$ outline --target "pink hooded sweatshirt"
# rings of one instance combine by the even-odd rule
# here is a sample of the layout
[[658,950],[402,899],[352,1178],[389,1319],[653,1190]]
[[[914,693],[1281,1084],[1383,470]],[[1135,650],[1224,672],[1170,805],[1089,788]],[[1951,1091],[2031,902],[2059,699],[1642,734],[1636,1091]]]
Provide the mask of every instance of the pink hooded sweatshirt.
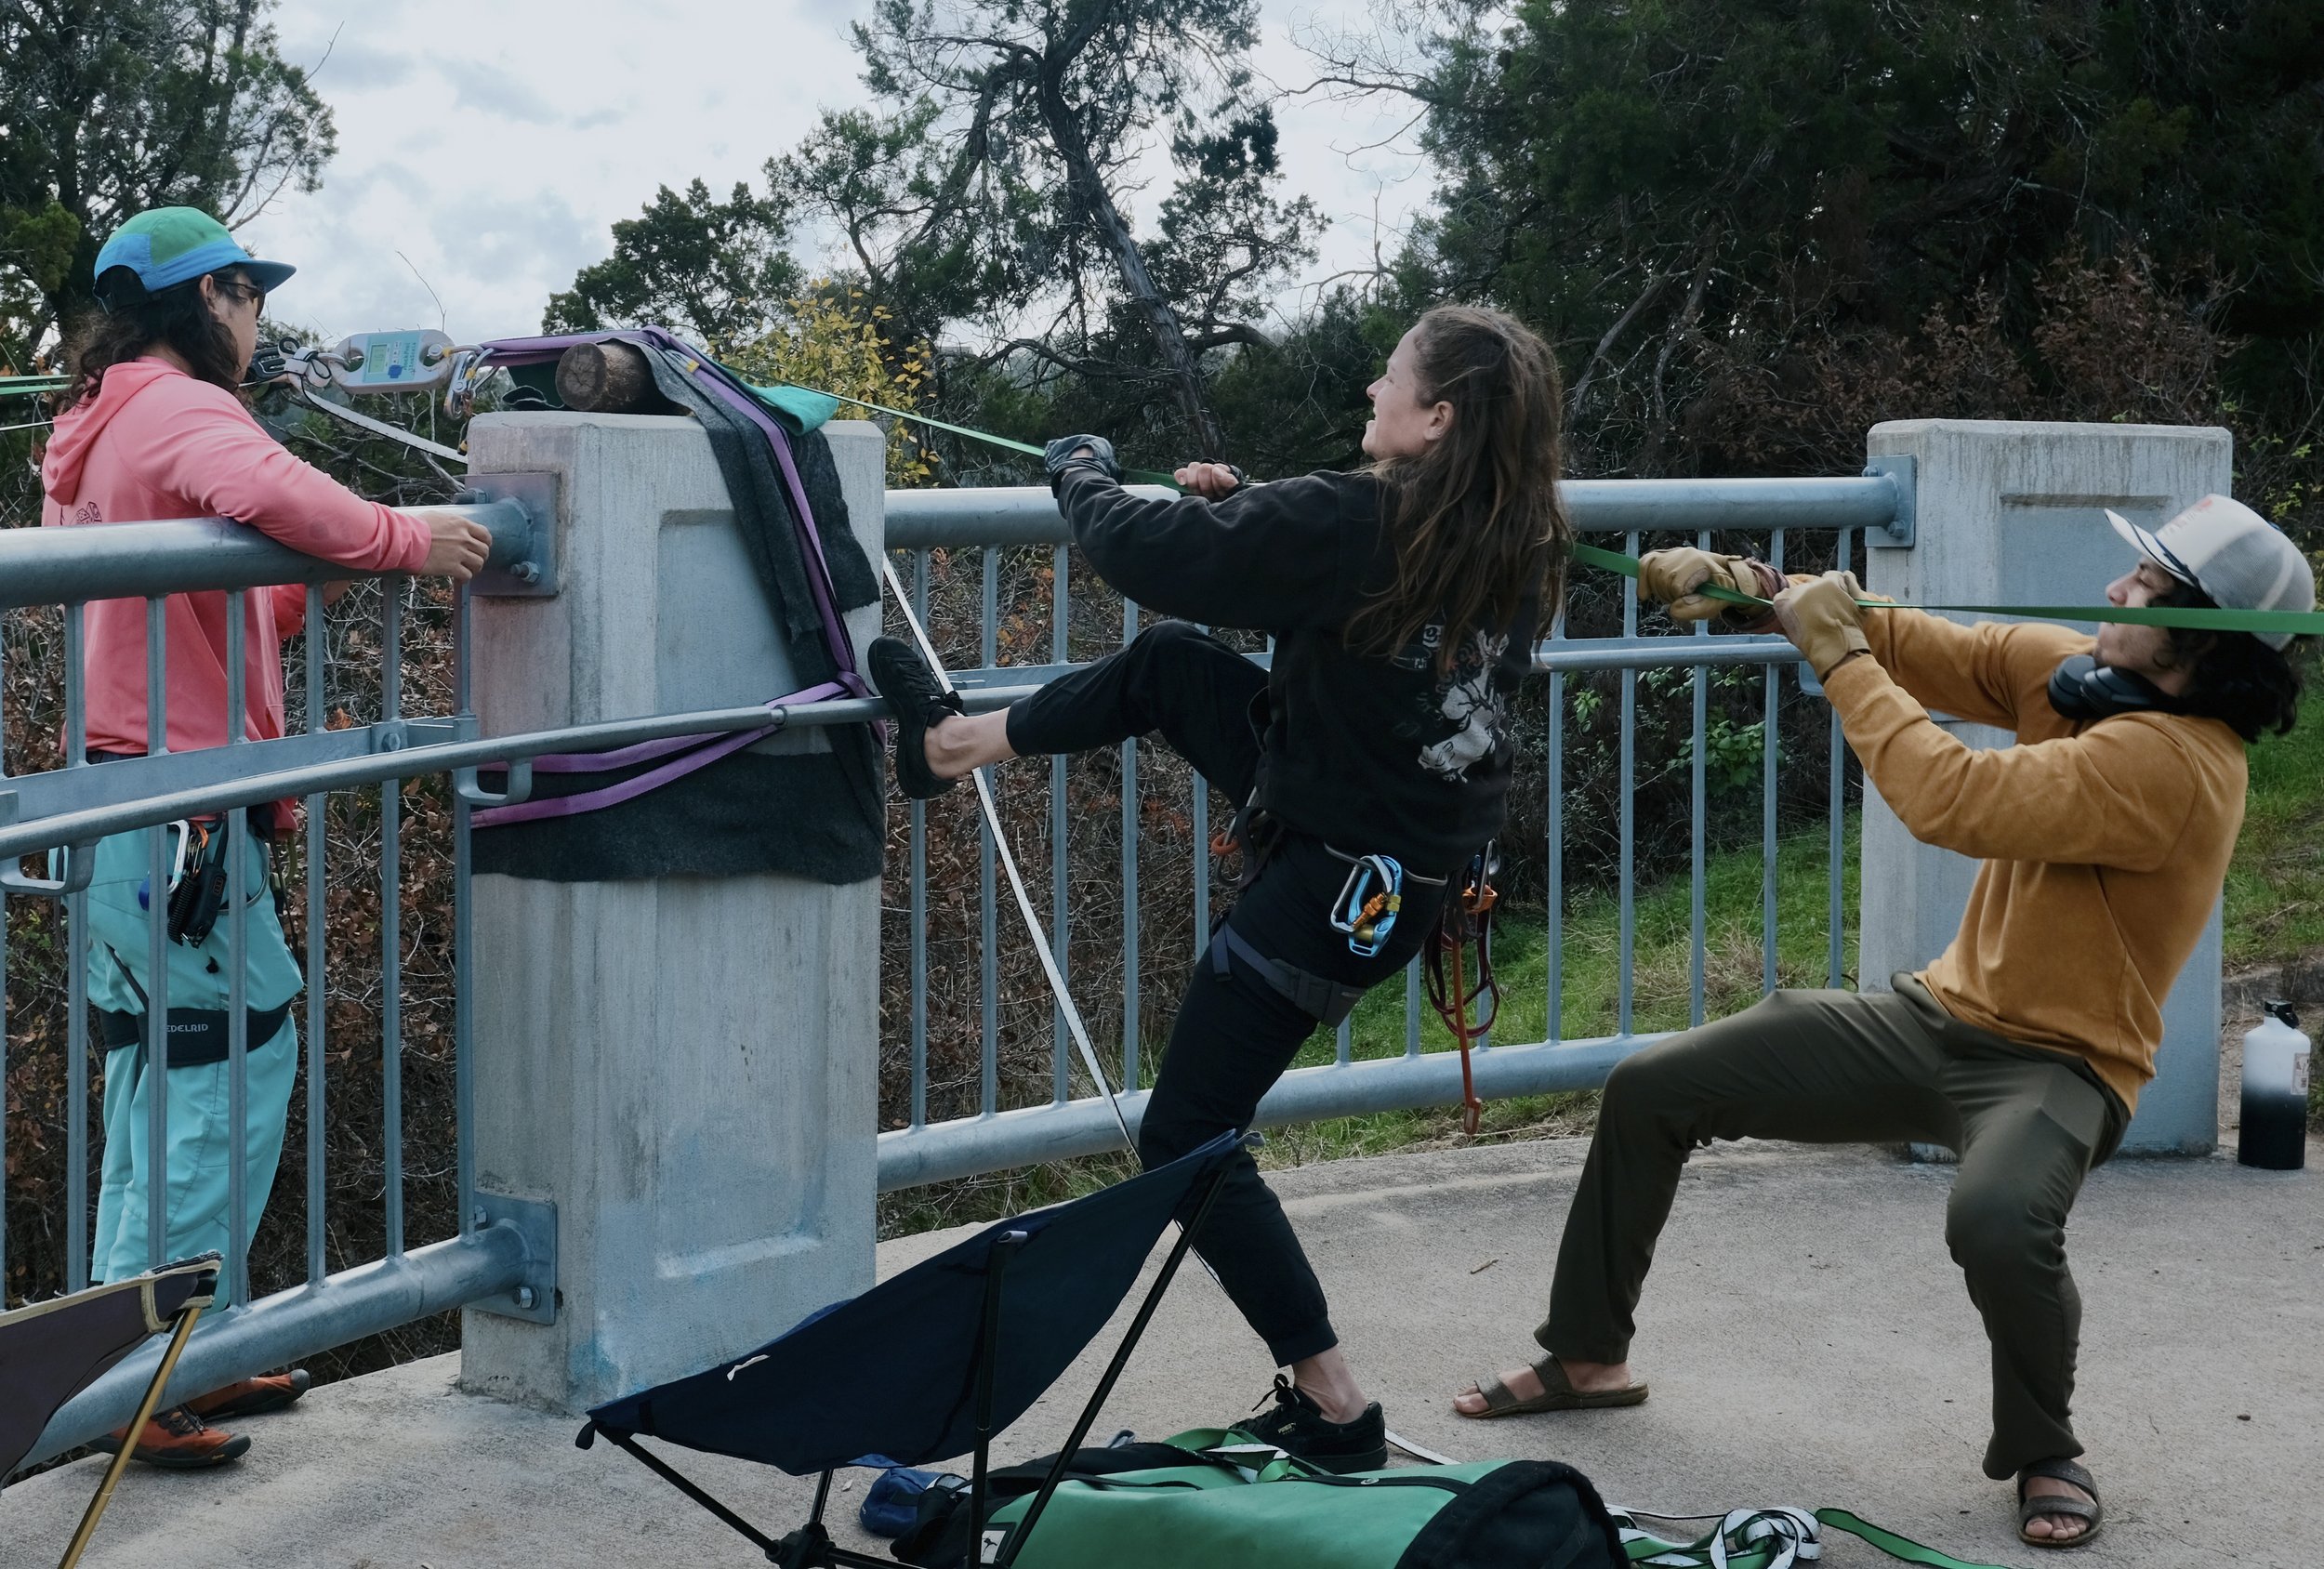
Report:
[[[43,460],[44,526],[68,526],[221,516],[253,525],[293,549],[366,571],[415,571],[424,562],[431,542],[425,521],[362,498],[282,448],[229,391],[193,377],[162,359],[148,357],[109,367],[98,393],[59,415]],[[171,595],[165,601],[167,748],[174,752],[218,746],[227,742],[227,595],[214,591]],[[148,750],[145,600],[95,600],[86,607],[87,744],[91,750],[142,754]],[[284,734],[284,678],[279,645],[304,622],[304,586],[284,586],[250,593],[245,615],[245,735],[268,740]]]

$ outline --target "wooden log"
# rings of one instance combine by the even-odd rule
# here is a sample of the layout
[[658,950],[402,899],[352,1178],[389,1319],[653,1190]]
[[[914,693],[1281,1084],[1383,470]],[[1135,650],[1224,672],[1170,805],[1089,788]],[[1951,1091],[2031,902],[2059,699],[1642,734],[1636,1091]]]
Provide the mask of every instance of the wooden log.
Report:
[[646,353],[632,345],[617,342],[578,344],[565,350],[558,362],[555,382],[560,401],[569,409],[587,412],[656,414],[669,412],[671,406],[659,395]]

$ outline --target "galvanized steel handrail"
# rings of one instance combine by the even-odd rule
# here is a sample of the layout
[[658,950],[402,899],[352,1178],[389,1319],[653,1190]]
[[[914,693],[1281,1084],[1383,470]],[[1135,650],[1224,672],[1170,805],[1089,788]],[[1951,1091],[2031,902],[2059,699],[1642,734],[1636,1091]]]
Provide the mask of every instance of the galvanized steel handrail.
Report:
[[[1909,484],[1897,473],[1879,472],[1861,476],[1722,480],[1678,479],[1569,481],[1560,490],[1575,529],[1596,534],[1727,532],[1894,530],[1910,512]],[[891,550],[1070,544],[1071,535],[1047,487],[1024,486],[889,492],[885,538]],[[1133,494],[1167,500],[1170,494],[1156,487],[1130,487]]]
[[[87,601],[336,581],[383,575],[300,553],[248,525],[218,518],[0,530],[0,610]],[[482,526],[492,537],[486,568],[508,568],[527,560],[534,546],[535,521],[521,502],[505,500],[427,508],[416,510],[456,516]]]

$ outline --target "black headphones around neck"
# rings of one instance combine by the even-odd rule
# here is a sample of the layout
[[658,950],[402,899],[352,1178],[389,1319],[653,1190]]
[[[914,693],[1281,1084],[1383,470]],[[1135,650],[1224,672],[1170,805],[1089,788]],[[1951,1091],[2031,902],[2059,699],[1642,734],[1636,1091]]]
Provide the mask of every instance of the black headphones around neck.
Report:
[[2182,711],[2178,703],[2141,675],[2098,666],[2091,654],[2070,656],[2062,662],[2048,681],[2048,701],[2060,716],[2072,720],[2097,720],[2120,715],[2149,711],[2172,713]]

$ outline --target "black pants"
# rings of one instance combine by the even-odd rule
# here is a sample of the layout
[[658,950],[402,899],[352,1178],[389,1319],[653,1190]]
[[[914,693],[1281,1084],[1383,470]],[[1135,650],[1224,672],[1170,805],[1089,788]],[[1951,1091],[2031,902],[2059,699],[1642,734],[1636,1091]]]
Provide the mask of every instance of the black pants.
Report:
[[[1265,688],[1265,674],[1243,656],[1184,623],[1166,622],[1145,630],[1125,649],[1054,682],[1008,711],[1009,743],[1021,756],[1084,750],[1155,732],[1216,787],[1242,804],[1251,789],[1260,754],[1251,708]],[[1228,1130],[1248,1129],[1261,1101],[1318,1022],[1241,966],[1221,976],[1201,961],[1183,999],[1139,1132],[1139,1155],[1147,1167],[1162,1164]],[[1327,919],[1349,867],[1319,841],[1295,833],[1281,839],[1226,917],[1236,934],[1270,958],[1349,985],[1368,986],[1403,969],[1438,918],[1444,889],[1408,881],[1391,943],[1376,957],[1358,958]],[[1236,1154],[1195,1246],[1279,1366],[1315,1355],[1337,1344],[1324,1293],[1281,1206],[1248,1154]]]

